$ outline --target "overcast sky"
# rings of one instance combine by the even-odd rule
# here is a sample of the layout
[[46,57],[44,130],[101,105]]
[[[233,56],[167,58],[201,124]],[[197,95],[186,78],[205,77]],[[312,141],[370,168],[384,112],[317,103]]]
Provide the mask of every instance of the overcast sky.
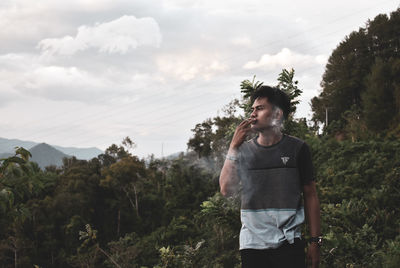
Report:
[[133,152],[143,158],[151,154],[159,156],[186,150],[186,144],[196,124],[222,113],[222,108],[232,100],[240,96],[240,82],[256,75],[258,80],[270,85],[276,85],[278,75],[283,68],[294,68],[303,93],[297,116],[311,118],[309,100],[320,92],[320,83],[326,62],[333,49],[351,32],[365,26],[366,21],[382,13],[388,14],[399,7],[399,0],[354,1],[350,0],[322,1],[203,0],[0,0],[0,137],[19,139],[65,146],[106,148],[113,143],[119,144],[127,135],[138,145]]

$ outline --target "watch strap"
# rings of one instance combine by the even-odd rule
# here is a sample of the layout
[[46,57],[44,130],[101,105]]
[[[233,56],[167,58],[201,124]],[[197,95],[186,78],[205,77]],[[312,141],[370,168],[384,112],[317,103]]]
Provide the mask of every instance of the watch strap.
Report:
[[318,246],[321,246],[323,241],[323,237],[321,236],[317,236],[319,237],[311,237],[309,240],[310,243],[313,243],[314,242],[318,244]]
[[228,155],[230,154],[226,155],[226,159],[228,160],[235,161],[235,162],[238,161],[238,157],[233,155]]

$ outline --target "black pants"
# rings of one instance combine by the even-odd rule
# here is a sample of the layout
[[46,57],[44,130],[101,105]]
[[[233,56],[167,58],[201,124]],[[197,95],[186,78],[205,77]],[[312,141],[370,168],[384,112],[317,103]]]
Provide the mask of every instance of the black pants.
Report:
[[240,251],[241,255],[242,263],[242,268],[305,268],[305,250],[304,252],[305,245],[304,241],[300,239],[295,239],[295,242],[292,244],[286,243],[276,249],[265,249],[261,250],[257,249],[244,249]]

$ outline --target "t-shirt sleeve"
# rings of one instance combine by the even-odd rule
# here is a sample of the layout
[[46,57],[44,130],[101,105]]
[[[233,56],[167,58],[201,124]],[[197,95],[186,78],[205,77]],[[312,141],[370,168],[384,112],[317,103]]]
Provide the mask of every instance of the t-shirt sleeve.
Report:
[[302,186],[303,185],[309,184],[311,181],[315,181],[314,166],[313,168],[311,153],[309,147],[306,143],[303,143],[303,144],[300,149],[297,162],[298,166],[299,174]]

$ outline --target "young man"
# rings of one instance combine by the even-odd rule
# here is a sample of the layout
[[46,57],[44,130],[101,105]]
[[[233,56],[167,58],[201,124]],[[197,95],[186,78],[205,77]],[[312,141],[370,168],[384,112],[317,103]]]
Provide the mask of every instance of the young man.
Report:
[[[282,134],[283,120],[288,116],[290,109],[290,101],[287,95],[279,89],[263,86],[252,95],[253,101],[251,118],[245,120],[239,124],[232,139],[226,159],[220,175],[220,192],[225,196],[231,195],[240,188],[241,200],[241,215],[242,227],[240,233],[240,251],[242,259],[242,267],[250,268],[265,267],[290,268],[305,267],[304,242],[301,238],[301,228],[306,214],[311,238],[307,253],[307,262],[314,267],[319,267],[320,246],[322,242],[320,228],[320,211],[319,202],[316,190],[310,152],[306,143],[297,138]],[[245,141],[247,136],[251,132],[258,132],[257,136],[249,141]],[[304,200],[304,207],[302,200],[302,195]]]

